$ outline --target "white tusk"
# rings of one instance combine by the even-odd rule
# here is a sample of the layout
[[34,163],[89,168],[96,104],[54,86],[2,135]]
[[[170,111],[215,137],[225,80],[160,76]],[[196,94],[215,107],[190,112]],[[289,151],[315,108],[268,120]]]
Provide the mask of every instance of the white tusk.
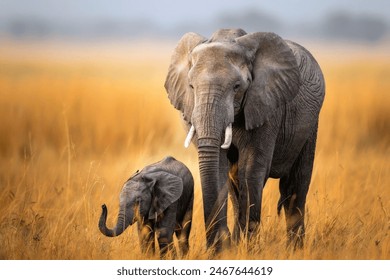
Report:
[[188,148],[194,135],[195,131],[195,127],[192,125],[188,133],[184,143],[184,147],[187,148]]
[[224,142],[221,146],[222,149],[228,149],[230,147],[232,139],[232,123],[230,123],[227,127],[225,131],[225,138]]

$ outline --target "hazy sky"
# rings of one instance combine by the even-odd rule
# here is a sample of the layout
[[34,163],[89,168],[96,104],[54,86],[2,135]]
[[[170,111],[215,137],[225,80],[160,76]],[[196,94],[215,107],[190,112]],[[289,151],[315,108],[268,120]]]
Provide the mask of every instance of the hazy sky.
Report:
[[169,27],[176,23],[181,23],[199,21],[207,21],[220,14],[238,12],[253,9],[261,10],[282,19],[287,22],[310,21],[321,18],[331,11],[342,9],[358,14],[377,14],[389,20],[390,0],[323,0],[319,1],[309,0],[200,0],[193,1],[175,0],[70,0],[0,0],[0,19],[5,20],[16,17],[40,18],[58,21],[70,21],[113,20],[147,19],[164,26]]

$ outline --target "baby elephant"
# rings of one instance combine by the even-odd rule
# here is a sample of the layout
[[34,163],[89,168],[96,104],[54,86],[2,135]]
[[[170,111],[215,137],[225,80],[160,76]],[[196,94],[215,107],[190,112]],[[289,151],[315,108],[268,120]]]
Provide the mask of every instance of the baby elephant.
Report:
[[168,245],[173,245],[173,233],[176,234],[181,252],[184,256],[188,251],[189,245],[188,241],[192,222],[193,194],[194,181],[191,173],[185,165],[172,157],[168,157],[156,163],[147,166],[139,172],[138,171],[124,183],[120,196],[120,208],[116,225],[113,229],[107,228],[106,223],[107,215],[108,211],[106,206],[102,204],[102,213],[99,222],[99,228],[102,233],[107,236],[112,237],[119,235],[130,225],[138,221],[138,231],[141,244],[141,248],[143,252],[154,252],[154,247],[155,233],[157,238],[160,249],[160,256],[164,256],[168,249]]

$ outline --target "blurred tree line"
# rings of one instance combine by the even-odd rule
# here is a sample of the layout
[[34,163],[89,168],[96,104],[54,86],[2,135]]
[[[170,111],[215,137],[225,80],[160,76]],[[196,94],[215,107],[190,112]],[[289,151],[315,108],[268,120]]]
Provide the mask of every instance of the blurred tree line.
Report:
[[357,15],[344,11],[335,11],[320,19],[315,22],[307,22],[303,18],[301,22],[289,23],[278,17],[254,9],[249,11],[239,12],[234,14],[228,13],[217,15],[210,22],[201,22],[189,21],[169,27],[163,27],[149,19],[128,19],[127,21],[111,19],[76,22],[78,21],[60,22],[37,18],[13,18],[5,20],[0,20],[0,36],[7,36],[17,38],[30,38],[34,39],[55,37],[83,39],[103,38],[134,39],[142,37],[149,38],[166,38],[179,39],[184,32],[193,31],[208,36],[216,29],[223,28],[241,27],[248,32],[259,31],[272,31],[287,37],[322,38],[332,40],[376,42],[386,38],[389,34],[389,23],[384,18],[368,14]]

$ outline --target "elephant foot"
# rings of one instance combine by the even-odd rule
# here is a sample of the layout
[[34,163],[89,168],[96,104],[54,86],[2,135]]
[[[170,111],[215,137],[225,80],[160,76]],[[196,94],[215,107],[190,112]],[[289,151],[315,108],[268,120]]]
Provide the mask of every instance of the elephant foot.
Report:
[[181,255],[181,258],[183,258],[188,254],[189,248],[189,244],[188,239],[184,240],[180,240],[178,241],[179,245],[179,251]]
[[217,255],[230,248],[231,244],[231,236],[230,231],[226,228],[218,231],[213,239],[213,242],[207,242],[208,244],[208,248],[211,253],[210,254],[211,258],[215,257],[215,255]]
[[242,239],[251,240],[254,236],[258,236],[259,231],[260,227],[260,222],[258,221],[250,221],[247,226],[246,224],[240,225],[239,224],[235,226],[233,233],[233,241],[238,244]]
[[246,231],[246,236],[248,240],[251,240],[253,236],[256,236],[259,230],[260,226],[260,222],[258,221],[250,221],[248,227]]
[[301,225],[299,228],[294,230],[290,230],[288,233],[288,241],[287,246],[288,248],[292,248],[293,250],[302,249],[304,248],[304,229]]
[[303,216],[299,214],[300,215],[293,215],[288,217],[287,222],[287,232],[288,240],[287,247],[294,249],[302,249],[304,246],[304,239],[305,231],[304,218]]

